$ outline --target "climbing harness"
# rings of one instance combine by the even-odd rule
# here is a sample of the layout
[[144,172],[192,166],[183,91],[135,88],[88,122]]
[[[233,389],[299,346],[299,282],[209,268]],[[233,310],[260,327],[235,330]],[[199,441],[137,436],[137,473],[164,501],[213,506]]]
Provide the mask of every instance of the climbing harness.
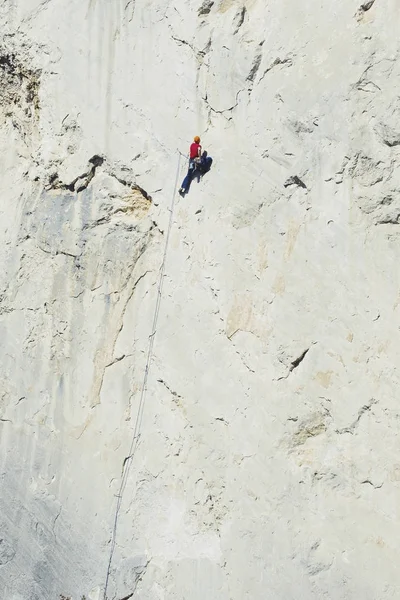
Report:
[[148,378],[153,354],[153,350],[158,321],[163,285],[170,235],[172,227],[176,193],[180,171],[181,153],[179,151],[178,164],[172,198],[171,205],[169,209],[170,215],[165,242],[164,252],[160,269],[159,280],[154,314],[151,332],[149,336],[149,342],[147,356],[136,419],[129,453],[124,459],[122,467],[122,473],[121,482],[117,498],[117,503],[114,518],[110,551],[104,588],[103,600],[107,600],[107,593],[111,571],[113,557],[115,549],[118,523],[123,497],[133,459],[137,449],[141,433],[141,428],[143,415],[145,404]]

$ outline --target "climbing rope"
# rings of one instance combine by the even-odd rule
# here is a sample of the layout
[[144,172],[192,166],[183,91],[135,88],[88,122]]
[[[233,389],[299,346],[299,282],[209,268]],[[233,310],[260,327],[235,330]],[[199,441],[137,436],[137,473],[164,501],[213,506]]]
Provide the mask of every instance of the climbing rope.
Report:
[[176,193],[180,171],[181,153],[179,152],[178,164],[170,209],[170,214],[167,232],[165,242],[164,252],[160,269],[159,281],[151,333],[149,337],[149,342],[147,356],[136,419],[129,454],[125,458],[123,462],[121,483],[117,497],[117,503],[114,518],[112,533],[111,545],[104,590],[103,600],[107,600],[107,593],[111,571],[113,557],[115,549],[118,523],[123,497],[131,465],[139,443],[143,415],[146,397],[148,378],[153,354],[153,350],[158,321],[160,307],[162,296],[163,283],[171,229],[172,229]]

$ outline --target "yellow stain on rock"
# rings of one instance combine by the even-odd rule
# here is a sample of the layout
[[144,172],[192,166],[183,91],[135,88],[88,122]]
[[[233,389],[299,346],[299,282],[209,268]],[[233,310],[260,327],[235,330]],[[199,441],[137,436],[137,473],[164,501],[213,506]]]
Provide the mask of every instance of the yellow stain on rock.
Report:
[[235,7],[239,10],[243,9],[250,10],[256,2],[253,0],[222,0],[218,8],[218,13],[223,13],[227,12],[231,8]]
[[262,273],[267,267],[268,269],[268,250],[267,245],[265,241],[260,241],[258,248],[257,254],[258,260],[258,268],[260,273]]
[[286,237],[287,242],[285,251],[284,256],[285,261],[289,260],[293,252],[301,226],[301,224],[297,224],[291,221]]
[[132,189],[129,194],[123,197],[124,206],[117,209],[116,213],[122,213],[133,217],[136,219],[141,219],[145,217],[149,211],[152,204],[152,201],[150,197],[145,197],[140,191],[136,189]]
[[333,371],[329,370],[330,371],[322,372],[318,372],[315,377],[314,379],[320,383],[320,385],[326,388],[330,387],[333,374]]
[[344,367],[346,367],[345,363],[342,356],[333,352],[328,352],[328,355],[333,358],[339,361],[343,366]]
[[285,280],[283,275],[278,275],[273,285],[272,289],[273,293],[277,294],[278,295],[282,295],[285,291]]
[[315,464],[317,459],[315,453],[314,448],[310,447],[304,447],[302,446],[296,457],[296,462],[299,467],[306,466],[311,466]]
[[397,482],[400,481],[400,464],[395,464],[390,472],[390,473],[389,477],[391,481]]
[[251,295],[243,295],[241,296],[236,296],[227,318],[226,333],[227,337],[230,338],[239,330],[248,331],[253,317],[253,309]]
[[389,349],[390,343],[387,339],[386,341],[380,343],[377,349],[377,354],[386,353],[387,353],[388,349]]

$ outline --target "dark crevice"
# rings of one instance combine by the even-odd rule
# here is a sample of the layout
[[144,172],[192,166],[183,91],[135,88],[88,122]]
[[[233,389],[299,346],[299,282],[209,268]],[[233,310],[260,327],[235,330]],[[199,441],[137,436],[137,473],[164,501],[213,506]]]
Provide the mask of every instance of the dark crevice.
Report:
[[110,222],[111,219],[110,216],[106,216],[98,219],[92,222],[88,223],[83,226],[83,231],[97,227]]
[[89,158],[89,163],[94,164],[92,165],[96,168],[102,165],[104,161],[104,158],[98,155],[94,155],[90,160]]
[[128,22],[132,22],[134,16],[136,0],[129,0],[125,7],[124,11],[125,11],[127,14],[129,9],[130,10],[130,14],[128,16]]
[[58,249],[55,253],[55,255],[62,255],[74,258],[75,259],[79,257],[81,255],[76,255],[65,251],[59,250]]
[[87,172],[84,173],[75,178],[70,184],[64,184],[60,181],[57,173],[52,174],[50,177],[49,182],[45,189],[48,191],[52,189],[60,189],[78,193],[86,189],[94,178],[97,168],[103,164],[104,158],[98,155],[95,155],[87,161],[92,165]]
[[284,184],[285,189],[286,188],[292,185],[295,185],[304,189],[307,189],[307,187],[303,181],[296,175],[289,177]]
[[214,0],[204,0],[201,6],[198,11],[198,15],[200,16],[204,16],[209,14],[214,4]]
[[2,69],[12,73],[15,72],[16,66],[16,58],[15,54],[8,54],[0,56],[0,66]]
[[363,80],[359,80],[355,85],[356,89],[367,93],[374,93],[377,91],[382,91],[380,87],[378,85],[371,81]]
[[355,15],[358,21],[362,21],[363,15],[371,9],[375,2],[375,0],[365,0],[367,1],[363,2],[358,10]]
[[254,82],[254,80],[256,76],[260,66],[262,58],[262,54],[260,53],[258,54],[257,54],[254,60],[250,71],[249,74],[246,79],[247,81]]
[[360,11],[365,12],[369,11],[371,9],[375,2],[375,0],[367,0],[367,1],[363,3],[360,7]]
[[383,217],[377,221],[378,226],[379,225],[382,224],[387,224],[398,225],[400,222],[400,213],[393,216],[389,216]]
[[379,489],[383,486],[383,482],[379,485],[373,483],[371,480],[367,479],[361,482],[361,484],[368,484],[374,488],[375,489]]
[[41,251],[49,255],[54,256],[62,255],[73,258],[74,260],[78,259],[81,255],[81,254],[77,255],[77,254],[70,253],[66,251],[62,250],[56,250],[48,249],[37,244],[37,248]]
[[310,348],[307,348],[306,350],[302,352],[302,353],[299,357],[292,361],[289,370],[289,372],[291,372],[299,366],[304,359],[308,352],[309,352]]
[[203,56],[205,56],[211,49],[212,43],[211,38],[210,38],[207,43],[205,47],[204,46],[204,50],[200,51]]
[[[99,155],[94,155],[89,160],[90,168],[84,173],[75,178],[71,183],[65,184],[60,181],[58,173],[53,173],[50,177],[47,186],[45,187],[46,191],[53,190],[67,190],[75,193],[79,193],[87,189],[94,177],[95,177],[97,168],[103,165],[105,159]],[[124,179],[111,172],[109,175],[115,178],[122,185],[129,188],[133,191],[138,191],[147,202],[152,202],[152,197],[140,186]],[[108,221],[110,217],[106,216],[98,220],[95,224],[101,224]]]
[[347,427],[336,430],[336,433],[341,434],[345,433],[354,434],[354,432],[360,422],[361,419],[364,414],[370,411],[373,405],[377,404],[378,400],[371,398],[368,404],[363,405],[359,411],[356,419]]
[[121,178],[114,174],[110,175],[115,178],[115,179],[125,187],[129,187],[133,190],[139,191],[145,199],[151,202],[152,202],[152,198],[142,187],[137,184],[133,184],[124,179]]
[[[134,590],[134,591],[127,595],[121,598],[120,600],[130,600],[135,594],[138,585],[145,575],[150,561],[149,560],[143,565],[142,565],[136,569],[135,570],[135,580],[133,584],[135,589]],[[132,457],[127,457],[126,461],[127,460]]]
[[112,360],[109,364],[105,365],[105,368],[108,368],[116,364],[121,361],[128,356],[132,356],[130,355],[126,355],[124,354]]
[[92,166],[88,172],[77,178],[70,185],[73,191],[76,184],[79,180],[84,179],[76,188],[75,191],[78,193],[86,189],[94,177],[96,172],[96,169],[103,164],[104,160],[101,156],[95,155],[88,161]]
[[199,50],[197,49],[191,44],[187,41],[172,35],[172,39],[179,44],[182,45],[188,46],[193,52],[196,56],[197,60],[201,63],[203,60],[206,54],[210,48],[210,42],[207,43],[207,45],[204,50]]
[[220,114],[224,115],[224,113],[233,111],[238,105],[238,100],[239,94],[244,90],[239,90],[236,95],[235,104],[232,106],[228,108],[220,110],[218,110],[214,108],[213,107],[208,100],[208,96],[207,93],[203,99],[203,100],[207,105],[210,111],[216,114]]
[[400,139],[396,139],[392,141],[386,140],[387,139],[383,140],[384,144],[388,146],[388,147],[392,147],[399,146],[400,144]]
[[154,229],[158,231],[161,234],[159,235],[164,235],[164,230],[160,229],[160,228],[157,222],[153,220],[152,219],[152,224],[151,229],[154,230]]
[[234,35],[238,32],[242,25],[243,25],[247,11],[245,6],[243,6],[236,15],[234,23],[235,27]]
[[171,389],[169,385],[162,379],[158,379],[157,382],[162,384],[169,392],[173,397],[178,399],[182,399],[182,395],[181,397],[178,393]]
[[259,81],[260,81],[276,66],[280,65],[284,66],[285,65],[289,67],[293,65],[293,61],[291,57],[288,57],[284,59],[280,59],[278,56],[273,62],[264,72]]

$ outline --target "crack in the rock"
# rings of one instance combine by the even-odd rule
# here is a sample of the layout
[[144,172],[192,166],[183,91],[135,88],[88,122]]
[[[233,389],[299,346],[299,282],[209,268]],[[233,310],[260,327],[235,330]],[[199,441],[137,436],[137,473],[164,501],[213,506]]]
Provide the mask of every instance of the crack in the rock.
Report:
[[151,202],[152,202],[152,197],[148,194],[146,190],[137,184],[129,181],[118,176],[113,172],[112,171],[109,175],[115,179],[125,187],[129,187],[132,191],[139,191],[145,199]]
[[234,24],[235,26],[236,24],[235,32],[234,30],[233,35],[236,35],[243,24],[244,22],[247,11],[245,6],[243,6],[238,12],[235,17]]
[[[107,355],[111,358],[114,354],[118,338],[123,328],[125,314],[130,301],[134,294],[138,284],[150,271],[146,271],[142,275],[137,278],[130,291],[122,309],[119,319],[119,325],[112,342],[112,346]],[[112,361],[106,365],[103,364],[99,369],[101,370],[101,374],[99,378],[99,382],[92,394],[93,401],[92,399],[91,407],[93,408],[99,404],[104,381],[105,373],[107,367],[111,366],[113,361]],[[148,245],[144,244],[140,254],[135,261],[129,274],[126,281],[120,291],[120,294],[126,289],[137,263],[147,247]]]
[[22,23],[26,24],[33,20],[35,18],[50,4],[52,0],[42,0],[36,8],[31,11],[28,15],[23,18]]
[[400,139],[396,139],[392,141],[385,139],[384,138],[383,143],[386,145],[391,148],[394,147],[399,146],[400,144]]
[[83,253],[77,254],[69,253],[69,252],[61,250],[49,250],[41,246],[37,245],[36,247],[42,252],[54,257],[54,256],[63,255],[74,259],[75,260],[81,257]]
[[[135,580],[133,584],[134,588],[134,591],[120,599],[121,600],[129,600],[134,596],[138,586],[139,582],[141,582],[147,571],[148,567],[150,563],[150,558],[147,562],[135,570]],[[138,570],[141,569],[140,571]]]
[[203,0],[203,2],[201,6],[198,10],[198,15],[201,16],[205,16],[209,14],[214,4],[214,0]]
[[213,107],[209,102],[207,92],[206,94],[203,98],[203,100],[206,104],[210,111],[211,111],[217,114],[221,114],[224,115],[224,113],[233,111],[238,105],[239,101],[238,100],[239,94],[244,90],[239,90],[236,94],[235,104],[232,106],[226,109],[218,110],[214,108]]
[[92,165],[88,171],[78,176],[69,184],[65,184],[60,181],[57,173],[53,173],[50,178],[48,184],[45,188],[46,191],[61,189],[62,190],[67,190],[72,192],[79,193],[87,188],[94,177],[96,173],[96,169],[104,163],[104,158],[98,155],[95,155],[87,161]]
[[295,185],[304,189],[307,189],[307,187],[303,181],[296,175],[292,175],[294,176],[291,176],[285,181],[284,186],[286,188],[292,185]]
[[[286,375],[283,376],[278,378],[277,381],[280,381],[288,379],[288,378],[293,371],[294,370],[301,364],[305,357],[307,355],[311,348],[311,346],[310,346],[302,352],[297,358],[291,361],[289,369]],[[312,345],[316,344],[318,342],[313,342]]]
[[388,216],[379,218],[376,223],[378,225],[382,225],[386,224],[397,225],[400,223],[400,213],[395,214],[397,215],[392,216]]
[[382,91],[380,87],[372,81],[363,80],[359,80],[354,86],[357,90],[362,91],[368,93],[373,93],[377,91]]
[[134,15],[135,10],[135,6],[136,0],[129,0],[126,5],[124,9],[125,13],[128,13],[128,9],[131,9],[130,14],[129,16],[128,14],[128,22],[132,22]]
[[255,374],[255,370],[250,367],[244,359],[240,352],[236,348],[235,351],[237,355],[238,355],[242,363],[249,372]]
[[258,82],[259,83],[263,80],[266,75],[275,67],[279,65],[285,65],[289,66],[289,67],[293,65],[293,61],[292,57],[289,56],[284,59],[280,59],[278,56],[272,63],[264,72],[260,78]]
[[134,355],[132,354],[124,354],[119,357],[117,357],[110,362],[109,364],[105,365],[105,369],[106,369],[120,362],[126,358],[131,357]]
[[366,480],[361,481],[361,484],[367,484],[371,485],[374,489],[378,489],[382,488],[383,485],[383,481],[379,486],[378,484],[374,484],[370,479],[366,479]]
[[[394,62],[395,64],[395,59],[388,58],[384,58],[375,62],[373,62],[366,68],[364,70],[359,78],[356,83],[352,85],[352,88],[355,89],[366,92],[376,92],[376,90],[382,91],[380,87],[372,81],[366,78],[370,70],[384,62],[388,62],[393,66],[389,73],[387,73],[387,78],[392,72]],[[373,90],[368,87],[369,85],[373,86]],[[360,156],[360,153],[356,153],[356,157]]]
[[60,506],[59,510],[53,522],[52,527],[53,532],[55,535],[55,528],[57,521],[61,514],[62,510],[62,506]]
[[196,48],[189,42],[174,35],[171,35],[172,39],[176,42],[181,45],[184,45],[190,48],[195,55],[198,61],[202,63],[204,58],[206,55],[210,47],[210,43],[208,42],[204,50],[199,50]]
[[374,4],[375,2],[375,0],[368,0],[361,5],[359,10],[363,11],[361,12],[366,12],[370,10]]
[[180,395],[169,387],[169,385],[162,379],[158,379],[157,381],[163,385],[169,392],[173,397],[178,399],[182,399],[182,396]]
[[310,349],[310,347],[309,347],[300,354],[299,357],[292,361],[289,369],[289,373],[290,373],[298,367],[304,359]]
[[377,404],[378,400],[371,398],[369,402],[361,407],[359,411],[356,419],[347,427],[342,428],[335,431],[339,434],[349,433],[353,435],[355,430],[359,424],[362,417],[365,413],[370,411],[373,405]]
[[151,230],[155,230],[162,236],[164,236],[164,230],[160,229],[160,228],[157,222],[153,220],[152,219],[152,223]]
[[253,63],[249,73],[246,79],[246,81],[253,83],[255,78],[257,74],[261,63],[262,57],[262,52],[259,52],[255,57],[253,61]]
[[106,215],[108,216],[101,217],[97,219],[90,223],[85,224],[83,227],[83,231],[89,230],[104,224],[110,223],[111,219],[111,215]]

